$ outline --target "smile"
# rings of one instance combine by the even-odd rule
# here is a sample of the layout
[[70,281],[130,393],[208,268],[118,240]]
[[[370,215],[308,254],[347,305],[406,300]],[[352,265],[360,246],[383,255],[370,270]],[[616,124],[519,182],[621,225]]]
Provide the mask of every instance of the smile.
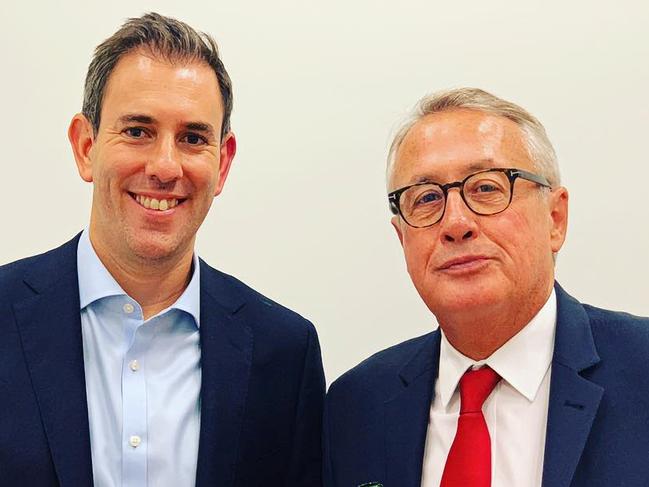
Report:
[[186,200],[182,199],[173,198],[165,199],[158,199],[138,194],[130,193],[132,198],[139,204],[143,207],[147,209],[155,210],[160,211],[165,211],[174,208]]

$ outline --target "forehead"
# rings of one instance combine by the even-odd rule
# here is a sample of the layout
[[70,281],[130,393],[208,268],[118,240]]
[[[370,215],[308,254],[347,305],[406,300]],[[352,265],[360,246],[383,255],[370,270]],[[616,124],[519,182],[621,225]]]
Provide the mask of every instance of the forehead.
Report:
[[475,110],[460,109],[427,115],[413,125],[404,138],[396,154],[391,186],[397,188],[424,179],[428,179],[443,183],[458,180],[473,172],[492,167],[514,167],[524,169],[533,169],[533,164],[529,157],[522,131],[516,123],[504,117],[489,114]]
[[102,121],[120,117],[125,113],[137,113],[153,115],[157,118],[167,116],[194,119],[199,119],[212,123],[220,122],[223,113],[223,109],[218,82],[216,75],[209,65],[200,61],[177,61],[171,62],[143,51],[136,50],[123,56],[116,65],[108,80],[102,103]]

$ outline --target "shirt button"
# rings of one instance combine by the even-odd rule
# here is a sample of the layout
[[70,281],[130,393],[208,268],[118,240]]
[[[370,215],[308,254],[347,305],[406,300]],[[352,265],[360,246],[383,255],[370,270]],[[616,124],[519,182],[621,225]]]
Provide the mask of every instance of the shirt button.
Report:
[[134,311],[134,307],[132,304],[128,303],[127,303],[123,305],[123,311],[128,314],[132,313]]
[[140,366],[138,361],[136,360],[132,360],[129,364],[130,369],[134,372],[136,372],[139,370]]
[[129,438],[129,443],[133,448],[137,448],[140,444],[141,443],[141,439],[139,436],[135,435],[134,435]]

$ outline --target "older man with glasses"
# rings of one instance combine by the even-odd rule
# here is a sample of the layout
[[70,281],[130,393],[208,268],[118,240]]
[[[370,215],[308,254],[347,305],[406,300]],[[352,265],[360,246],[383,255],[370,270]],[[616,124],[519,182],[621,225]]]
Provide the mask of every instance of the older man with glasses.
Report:
[[330,388],[325,407],[325,485],[330,487],[365,486],[407,487],[646,486],[649,475],[649,393],[642,365],[649,354],[649,320],[587,306],[570,297],[554,280],[554,260],[566,237],[569,192],[561,186],[555,153],[541,123],[521,107],[478,89],[465,88],[436,94],[422,99],[415,112],[396,135],[388,157],[388,197],[393,224],[404,251],[408,271],[420,296],[437,319],[439,329],[376,354],[337,380]]

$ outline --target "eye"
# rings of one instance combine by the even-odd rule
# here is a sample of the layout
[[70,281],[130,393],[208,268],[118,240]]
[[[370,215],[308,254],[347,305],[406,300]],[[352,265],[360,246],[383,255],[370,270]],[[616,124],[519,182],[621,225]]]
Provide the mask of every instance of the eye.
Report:
[[481,178],[474,181],[469,181],[465,187],[468,193],[468,194],[481,195],[487,195],[497,193],[502,193],[506,192],[506,182],[495,179],[489,178]]
[[500,189],[500,188],[493,184],[484,183],[479,185],[475,188],[475,192],[480,193],[488,193],[501,190]]
[[207,143],[207,142],[206,138],[196,133],[186,133],[180,140],[190,145],[202,145]]
[[433,203],[438,201],[442,198],[441,194],[440,194],[436,192],[430,191],[425,193],[424,193],[417,198],[416,204],[422,204]]
[[130,127],[128,128],[127,128],[123,131],[128,137],[136,139],[141,139],[145,137],[147,135],[145,129],[144,129],[140,127]]
[[404,200],[405,206],[413,211],[417,209],[423,209],[431,207],[436,207],[443,202],[444,197],[440,188],[436,186],[426,185],[424,186],[416,186],[412,188],[404,194]]
[[472,204],[480,206],[482,210],[490,210],[495,207],[500,207],[502,203],[507,201],[510,197],[509,188],[509,182],[504,174],[500,173],[492,173],[484,175],[479,175],[467,181],[464,188],[464,197]]

